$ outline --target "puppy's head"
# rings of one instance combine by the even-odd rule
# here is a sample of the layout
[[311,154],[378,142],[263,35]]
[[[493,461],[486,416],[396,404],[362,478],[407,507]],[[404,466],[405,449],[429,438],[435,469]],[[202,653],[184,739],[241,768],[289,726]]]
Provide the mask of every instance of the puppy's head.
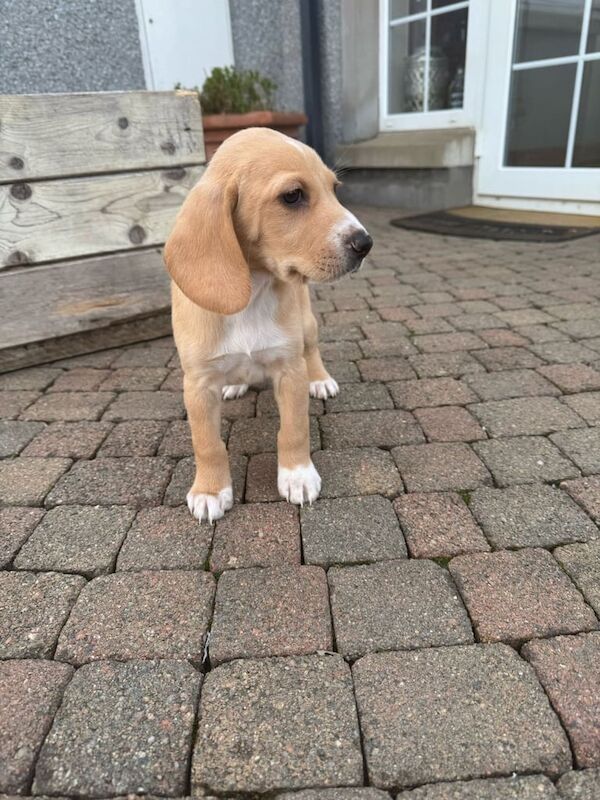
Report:
[[372,246],[372,239],[355,217],[340,204],[336,196],[337,179],[311,148],[271,129],[246,129],[227,139],[217,151],[202,178],[186,198],[165,248],[165,263],[175,283],[197,305],[222,315],[240,312],[249,302],[251,292],[250,269],[267,269],[283,280],[328,281],[357,270]]

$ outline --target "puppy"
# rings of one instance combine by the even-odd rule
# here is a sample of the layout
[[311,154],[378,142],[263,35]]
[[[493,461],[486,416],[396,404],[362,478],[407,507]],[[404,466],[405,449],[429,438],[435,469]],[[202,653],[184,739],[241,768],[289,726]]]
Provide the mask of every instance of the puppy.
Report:
[[310,147],[272,130],[255,128],[236,133],[221,145],[203,175],[184,202],[165,247],[164,259],[172,280],[172,311],[174,335],[184,374],[184,398],[191,429],[196,467],[195,480],[187,496],[188,508],[198,520],[216,521],[233,505],[232,484],[226,449],[220,435],[221,400],[242,396],[251,384],[271,377],[280,416],[278,439],[278,490],[282,497],[295,504],[311,503],[319,496],[321,480],[310,458],[308,396],[325,398],[337,395],[339,387],[323,366],[318,347],[317,322],[311,310],[308,283],[330,281],[357,270],[372,247],[372,240],[362,225],[336,198],[337,179]]

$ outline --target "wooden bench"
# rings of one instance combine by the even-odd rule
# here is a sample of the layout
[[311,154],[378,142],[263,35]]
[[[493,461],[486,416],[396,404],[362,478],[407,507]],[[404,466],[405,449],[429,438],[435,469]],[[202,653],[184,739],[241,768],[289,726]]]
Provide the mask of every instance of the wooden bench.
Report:
[[187,192],[203,173],[205,159],[200,108],[196,93],[162,92],[122,92],[0,97],[0,372],[68,356],[164,335],[170,331],[168,277],[162,263],[161,250],[175,215]]

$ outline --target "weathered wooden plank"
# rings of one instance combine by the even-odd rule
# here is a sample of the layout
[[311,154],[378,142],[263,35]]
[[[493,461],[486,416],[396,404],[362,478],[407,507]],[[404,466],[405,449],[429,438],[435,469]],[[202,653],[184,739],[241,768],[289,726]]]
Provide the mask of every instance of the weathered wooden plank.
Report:
[[0,95],[0,183],[89,174],[197,164],[205,162],[201,113],[196,93],[154,92],[113,92],[101,93],[38,95]]
[[169,281],[159,250],[146,250],[128,254],[122,254],[9,272],[0,275],[0,352],[10,348],[30,346],[48,339],[59,338],[109,326],[118,322],[167,311],[170,304]]
[[192,167],[27,183],[16,183],[0,187],[0,269],[24,264],[39,264],[49,261],[131,249],[137,247],[164,243],[177,211],[190,188],[199,179],[204,167]]

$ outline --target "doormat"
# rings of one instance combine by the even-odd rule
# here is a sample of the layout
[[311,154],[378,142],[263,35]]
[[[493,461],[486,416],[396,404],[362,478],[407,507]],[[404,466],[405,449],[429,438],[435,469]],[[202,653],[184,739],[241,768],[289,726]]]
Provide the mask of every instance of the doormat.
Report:
[[600,233],[600,218],[597,226],[580,226],[548,224],[536,224],[525,222],[487,219],[462,215],[452,211],[438,211],[415,216],[390,220],[391,224],[400,228],[447,236],[485,239],[499,241],[504,240],[526,242],[551,243],[559,243]]

